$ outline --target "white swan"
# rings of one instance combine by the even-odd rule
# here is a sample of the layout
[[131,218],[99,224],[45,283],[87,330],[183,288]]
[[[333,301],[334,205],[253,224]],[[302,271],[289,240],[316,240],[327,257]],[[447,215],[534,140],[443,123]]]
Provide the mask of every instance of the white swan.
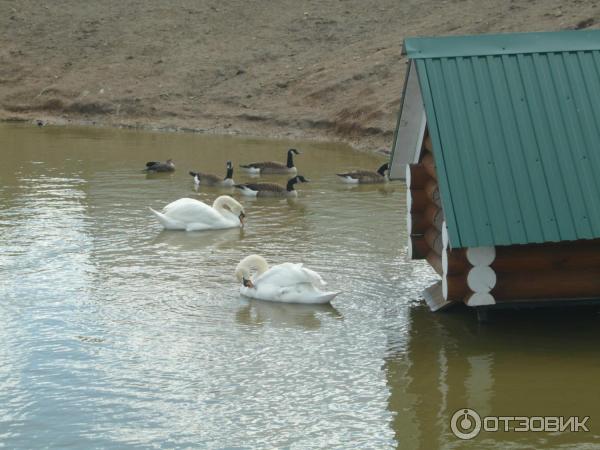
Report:
[[[269,268],[268,264],[264,258],[258,255],[250,255],[243,259],[237,266],[235,272],[237,279],[241,282],[240,293],[247,297],[264,300],[289,303],[322,304],[328,303],[336,297],[340,292],[326,292],[321,290],[326,284],[318,273],[306,268],[302,264],[284,263]],[[256,277],[251,279],[251,269],[256,270]]]
[[150,209],[156,216],[165,229],[175,230],[198,231],[239,227],[243,227],[245,214],[243,206],[230,196],[223,195],[217,198],[213,203],[212,207],[204,203],[194,199],[184,198],[177,200],[165,206],[162,212],[158,212],[150,208]]

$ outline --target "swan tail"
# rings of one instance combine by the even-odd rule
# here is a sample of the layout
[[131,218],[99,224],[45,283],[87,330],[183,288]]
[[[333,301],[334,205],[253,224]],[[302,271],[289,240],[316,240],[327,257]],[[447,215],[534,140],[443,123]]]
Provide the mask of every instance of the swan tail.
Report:
[[154,214],[162,226],[166,229],[179,229],[181,228],[179,223],[171,219],[165,215],[149,207],[150,211]]
[[333,291],[331,292],[323,292],[323,293],[319,295],[318,299],[319,301],[315,303],[328,303],[332,301],[335,297],[341,293],[341,291]]

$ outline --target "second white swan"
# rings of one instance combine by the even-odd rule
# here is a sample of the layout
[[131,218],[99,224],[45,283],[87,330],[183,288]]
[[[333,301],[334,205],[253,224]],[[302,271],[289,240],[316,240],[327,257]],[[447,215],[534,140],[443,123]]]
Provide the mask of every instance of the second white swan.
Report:
[[[256,299],[289,303],[322,304],[328,303],[336,297],[340,292],[328,292],[321,290],[326,284],[318,273],[306,268],[302,264],[286,263],[276,265],[270,268],[264,258],[258,255],[250,255],[245,258],[237,265],[235,275],[242,284],[239,291],[244,296]],[[251,272],[254,268],[256,276],[252,279]]]
[[175,230],[198,231],[239,227],[243,227],[244,223],[245,214],[243,206],[230,196],[223,195],[217,198],[213,203],[212,207],[198,200],[187,198],[182,198],[171,203],[165,206],[161,213],[150,208],[165,229]]

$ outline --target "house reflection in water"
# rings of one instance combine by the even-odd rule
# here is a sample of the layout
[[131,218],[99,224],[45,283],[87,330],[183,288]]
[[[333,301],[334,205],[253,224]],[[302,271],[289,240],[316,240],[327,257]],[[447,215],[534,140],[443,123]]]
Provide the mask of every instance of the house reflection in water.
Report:
[[[389,408],[395,415],[392,426],[400,449],[473,448],[538,448],[559,446],[589,448],[600,443],[600,405],[598,401],[600,372],[597,346],[600,341],[600,317],[595,310],[531,312],[503,312],[493,324],[479,325],[473,316],[461,310],[449,313],[433,314],[425,306],[412,308],[409,315],[410,325],[406,347],[389,355],[384,363],[390,392]],[[590,431],[574,433],[518,432],[481,432],[474,440],[462,441],[453,435],[449,424],[455,411],[469,407],[482,416],[590,416],[587,425]]]

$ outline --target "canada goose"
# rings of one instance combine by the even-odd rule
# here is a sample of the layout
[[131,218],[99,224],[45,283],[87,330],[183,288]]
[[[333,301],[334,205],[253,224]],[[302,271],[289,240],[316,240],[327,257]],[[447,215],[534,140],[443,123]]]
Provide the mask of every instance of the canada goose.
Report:
[[[326,284],[318,273],[306,268],[301,264],[296,264],[287,262],[270,267],[265,259],[258,255],[249,255],[238,264],[235,271],[236,277],[241,284],[240,292],[243,296],[263,300],[290,303],[323,304],[328,303],[341,292],[327,292],[321,290]],[[256,276],[252,280],[251,273],[252,268],[257,271]]]
[[361,170],[343,173],[338,173],[337,176],[342,177],[343,181],[347,183],[354,184],[360,183],[360,184],[383,183],[389,181],[388,174],[387,176],[386,172],[389,168],[389,163],[385,163],[375,172],[371,171]]
[[172,172],[176,169],[172,159],[168,159],[165,163],[160,162],[152,161],[146,163],[146,167],[144,170],[148,172]]
[[232,179],[233,173],[233,167],[231,161],[227,161],[226,166],[226,174],[225,178],[221,178],[216,175],[199,172],[194,172],[190,171],[189,174],[194,177],[194,182],[196,185],[215,186],[224,186],[229,187],[235,184],[234,180]]
[[197,200],[188,198],[182,198],[167,205],[163,208],[162,212],[158,212],[150,208],[165,229],[175,230],[198,231],[239,227],[243,227],[244,223],[245,214],[243,206],[236,200],[229,196],[224,195],[217,198],[211,206]]
[[297,197],[297,192],[294,188],[294,184],[299,182],[304,183],[310,181],[301,175],[299,175],[288,180],[286,187],[275,183],[248,183],[235,185],[236,188],[240,189],[243,195],[262,198],[263,197]]
[[294,165],[293,156],[301,153],[297,150],[292,148],[287,151],[287,163],[283,164],[278,162],[271,161],[263,162],[257,162],[244,165],[239,165],[244,171],[255,174],[294,174],[298,172]]

